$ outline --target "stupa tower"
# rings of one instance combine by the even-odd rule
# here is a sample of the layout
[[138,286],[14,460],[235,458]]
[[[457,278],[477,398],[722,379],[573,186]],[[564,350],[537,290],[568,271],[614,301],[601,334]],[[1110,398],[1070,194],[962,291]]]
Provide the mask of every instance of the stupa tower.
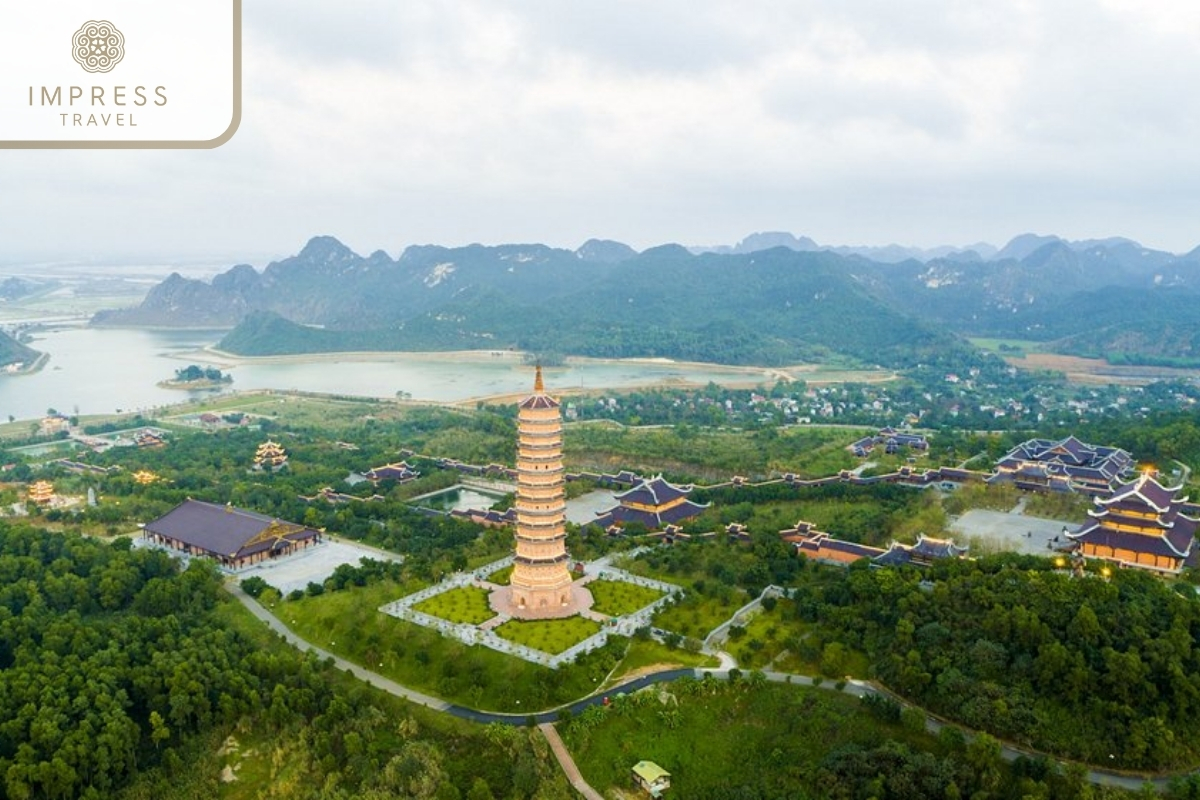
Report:
[[564,475],[562,460],[562,428],[560,402],[545,393],[541,369],[538,365],[533,394],[519,403],[518,431],[515,557],[511,580],[511,613],[518,616],[527,615],[566,616],[577,611],[566,549]]

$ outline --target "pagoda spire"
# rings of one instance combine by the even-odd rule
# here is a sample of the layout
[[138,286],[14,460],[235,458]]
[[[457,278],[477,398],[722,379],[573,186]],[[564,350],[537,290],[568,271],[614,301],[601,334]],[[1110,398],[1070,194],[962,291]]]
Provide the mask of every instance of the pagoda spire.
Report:
[[539,394],[544,392],[544,386],[541,366],[539,362],[536,366],[535,380],[534,387],[534,392]]

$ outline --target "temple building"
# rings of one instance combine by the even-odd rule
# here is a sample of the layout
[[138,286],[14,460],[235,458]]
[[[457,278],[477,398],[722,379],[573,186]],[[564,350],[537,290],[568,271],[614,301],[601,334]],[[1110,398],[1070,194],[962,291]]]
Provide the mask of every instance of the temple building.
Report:
[[39,480],[30,485],[27,491],[27,501],[41,505],[45,505],[51,503],[55,496],[53,484],[47,481]]
[[398,463],[389,463],[383,466],[373,468],[362,474],[366,479],[376,484],[382,481],[389,480],[404,483],[415,479],[419,476],[419,472],[408,465],[404,460]]
[[134,435],[134,441],[135,445],[140,448],[156,449],[161,448],[166,446],[166,442],[160,435],[153,431],[147,430],[143,430]]
[[546,394],[540,366],[536,374],[533,394],[521,401],[518,407],[518,431],[515,554],[510,583],[510,612],[519,617],[523,614],[564,616],[575,613],[576,607],[566,547],[564,473],[562,461],[562,425],[559,401]]
[[876,435],[863,438],[851,444],[847,448],[857,457],[867,457],[878,445],[883,445],[887,454],[893,454],[905,449],[926,452],[929,446],[925,436],[909,431],[903,431],[889,426],[881,429]]
[[781,538],[793,546],[796,553],[815,561],[846,566],[861,559],[870,559],[873,566],[927,566],[940,559],[951,558],[965,558],[968,547],[956,545],[952,540],[929,537],[921,532],[915,544],[909,545],[893,541],[887,549],[842,540],[816,529],[812,523],[801,520],[794,527],[780,531]]
[[227,569],[239,569],[305,549],[321,542],[321,533],[314,529],[238,508],[188,499],[161,517],[143,526],[143,539],[190,555],[211,557]]
[[1133,467],[1133,459],[1130,453],[1122,449],[1087,444],[1071,436],[1061,440],[1031,439],[1016,447],[996,464],[996,473],[988,479],[989,483],[1013,483],[1019,488],[1029,490],[1080,491],[1094,494],[1110,492]]
[[258,446],[254,459],[254,468],[261,470],[265,469],[278,470],[286,464],[288,457],[284,448],[274,441],[269,440]]
[[916,544],[908,545],[892,542],[887,551],[873,559],[874,563],[879,566],[899,566],[904,565],[927,566],[940,559],[965,558],[969,547],[956,545],[952,540],[929,537],[919,532]]
[[1181,487],[1165,488],[1147,473],[1136,480],[1121,486],[1106,497],[1095,497],[1094,508],[1088,512],[1090,519],[1074,532],[1067,532],[1067,537],[1078,545],[1078,551],[1085,557],[1102,559],[1126,566],[1173,574],[1200,561],[1195,544],[1195,533],[1200,521],[1184,515],[1182,509],[1188,498],[1179,494]]
[[607,529],[615,525],[619,527],[630,522],[642,523],[650,530],[660,530],[669,524],[676,524],[701,514],[709,504],[698,504],[688,499],[693,486],[676,486],[666,481],[659,475],[651,479],[642,481],[639,485],[614,497],[620,505],[601,513],[591,523]]
[[140,485],[145,486],[160,480],[159,476],[152,472],[145,470],[139,470],[131,474],[131,476],[134,482]]

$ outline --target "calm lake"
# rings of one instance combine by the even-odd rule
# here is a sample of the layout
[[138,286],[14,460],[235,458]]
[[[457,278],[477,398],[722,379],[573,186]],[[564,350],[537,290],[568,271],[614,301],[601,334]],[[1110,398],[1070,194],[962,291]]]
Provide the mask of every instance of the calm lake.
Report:
[[[0,375],[0,420],[10,415],[20,420],[41,417],[49,407],[66,414],[92,414],[139,410],[182,401],[198,394],[161,388],[155,384],[173,377],[176,369],[202,360],[194,351],[219,341],[222,331],[179,331],[72,328],[38,333],[31,346],[51,356],[43,370],[29,375]],[[356,360],[325,356],[299,361],[219,364],[235,378],[230,390],[279,389],[390,398],[402,390],[418,400],[453,402],[478,397],[529,391],[533,372],[512,356],[492,357],[485,353],[469,359],[431,355],[389,354],[385,360]],[[580,361],[545,371],[548,390],[627,388],[663,382],[690,383],[768,381],[767,373],[734,372],[716,367],[662,363]]]

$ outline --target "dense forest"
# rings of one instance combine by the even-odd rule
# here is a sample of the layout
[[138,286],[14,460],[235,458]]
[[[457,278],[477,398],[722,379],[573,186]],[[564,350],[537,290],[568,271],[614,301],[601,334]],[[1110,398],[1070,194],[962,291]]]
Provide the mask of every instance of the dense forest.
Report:
[[272,781],[265,796],[285,798],[413,798],[565,797],[565,785],[544,756],[544,744],[517,729],[494,732],[445,722],[440,729],[417,721],[404,704],[348,682],[324,664],[235,623],[215,573],[198,561],[181,573],[177,562],[158,551],[130,550],[128,541],[113,544],[3,524],[0,528],[0,776],[7,798],[112,797],[132,783],[130,797],[211,796],[217,784],[216,771],[199,776],[194,763],[212,761],[201,746],[235,729],[276,750]]
[[1195,638],[1200,629],[1200,603],[1191,585],[1174,586],[1138,570],[1118,570],[1108,580],[1094,574],[1076,580],[1053,568],[1049,559],[998,555],[973,561],[940,561],[930,571],[852,569],[848,572],[806,571],[794,594],[799,616],[834,632],[842,641],[869,654],[879,679],[905,697],[962,723],[1044,751],[1092,763],[1132,769],[1170,769],[1196,764],[1200,683],[1200,652]]

